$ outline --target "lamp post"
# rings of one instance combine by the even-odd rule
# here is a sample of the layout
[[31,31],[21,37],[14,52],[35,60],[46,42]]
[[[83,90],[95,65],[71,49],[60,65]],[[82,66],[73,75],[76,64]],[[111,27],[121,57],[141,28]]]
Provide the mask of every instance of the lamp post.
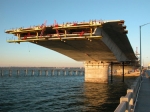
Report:
[[150,23],[147,23],[139,26],[140,32],[140,75],[141,77],[142,64],[142,58],[141,45],[141,27],[145,26],[146,25],[150,24]]

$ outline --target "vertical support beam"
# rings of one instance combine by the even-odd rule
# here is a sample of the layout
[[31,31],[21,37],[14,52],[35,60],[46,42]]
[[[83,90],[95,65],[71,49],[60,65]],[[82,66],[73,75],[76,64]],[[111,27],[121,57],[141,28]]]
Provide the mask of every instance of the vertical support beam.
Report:
[[27,68],[25,71],[25,76],[27,76]]
[[65,30],[65,38],[66,36],[66,28]]
[[55,70],[53,68],[52,73],[54,76],[55,74]]
[[41,70],[39,70],[38,73],[39,77],[41,74]]
[[18,33],[17,32],[18,41],[19,39]]
[[19,74],[19,70],[17,70],[17,76],[21,75]]
[[76,69],[76,75],[78,75],[78,71]]
[[48,76],[48,70],[45,70],[45,76]]
[[21,40],[20,35],[21,34],[17,33],[18,40]]
[[38,32],[36,32],[36,37],[38,40]]
[[111,62],[111,83],[113,80],[113,62]]
[[32,70],[32,74],[30,75],[34,76],[34,70]]
[[18,34],[19,38],[19,41],[20,39],[21,41],[20,34]]
[[9,76],[13,75],[12,74],[12,71],[10,69],[9,71]]
[[90,28],[90,36],[92,36],[92,28]]
[[1,70],[1,76],[3,76],[3,70]]
[[123,73],[123,77],[122,81],[124,82],[124,62],[121,64],[123,64],[122,66],[123,68],[122,67]]

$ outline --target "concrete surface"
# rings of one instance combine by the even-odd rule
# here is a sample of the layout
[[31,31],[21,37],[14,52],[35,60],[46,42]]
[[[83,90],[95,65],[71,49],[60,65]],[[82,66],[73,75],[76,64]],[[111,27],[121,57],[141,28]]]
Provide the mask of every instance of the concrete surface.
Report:
[[108,69],[109,63],[104,63],[92,61],[90,62],[86,62],[84,63],[85,69],[85,82],[89,82],[102,83],[108,83],[108,74],[107,76],[108,72]]
[[[136,105],[135,110],[134,112],[150,112],[150,78],[149,78],[144,75],[143,78],[143,79],[139,93],[138,98]],[[146,71],[149,75],[150,75],[150,71]]]
[[118,62],[125,61],[134,61],[138,58],[136,58],[133,50],[126,34],[124,34],[122,29],[122,25],[118,25],[118,22],[110,22],[103,24],[103,27],[101,28],[96,28],[94,34],[94,35],[98,36],[102,36],[102,39],[92,39],[92,41],[87,40],[86,38],[84,39],[80,39],[66,40],[66,42],[60,41],[61,40],[55,41],[48,40],[46,41],[40,41],[36,43],[33,42],[33,43],[50,49],[60,53],[69,57],[77,61],[98,61],[115,62],[120,61]]

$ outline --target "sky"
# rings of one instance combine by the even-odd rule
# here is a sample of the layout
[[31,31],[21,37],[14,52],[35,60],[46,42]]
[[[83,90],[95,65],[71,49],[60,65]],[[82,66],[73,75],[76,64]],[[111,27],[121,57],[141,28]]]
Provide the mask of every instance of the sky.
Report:
[[[133,49],[135,51],[137,46],[140,54],[140,41],[139,26],[150,22],[150,0],[0,0],[0,67],[8,66],[8,67],[12,66],[33,67],[82,67],[84,66],[83,62],[79,62],[61,54],[46,48],[30,43],[23,43],[17,44],[11,43],[7,43],[6,40],[16,38],[15,36],[5,33],[5,30],[12,29],[10,28],[28,27],[36,25],[41,25],[47,19],[47,25],[53,24],[55,19],[58,23],[78,21],[79,22],[92,20],[125,20],[125,24],[127,27],[128,33],[127,35]],[[142,63],[147,67],[150,62],[150,23],[141,28]]]

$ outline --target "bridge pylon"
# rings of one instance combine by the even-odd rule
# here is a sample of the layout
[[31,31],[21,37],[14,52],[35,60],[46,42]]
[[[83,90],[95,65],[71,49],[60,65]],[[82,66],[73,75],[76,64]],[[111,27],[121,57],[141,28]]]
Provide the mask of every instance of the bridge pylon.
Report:
[[107,73],[108,75],[109,63],[104,62],[100,61],[87,61],[84,63],[85,69],[85,82],[89,82],[104,83],[108,83],[108,76]]

